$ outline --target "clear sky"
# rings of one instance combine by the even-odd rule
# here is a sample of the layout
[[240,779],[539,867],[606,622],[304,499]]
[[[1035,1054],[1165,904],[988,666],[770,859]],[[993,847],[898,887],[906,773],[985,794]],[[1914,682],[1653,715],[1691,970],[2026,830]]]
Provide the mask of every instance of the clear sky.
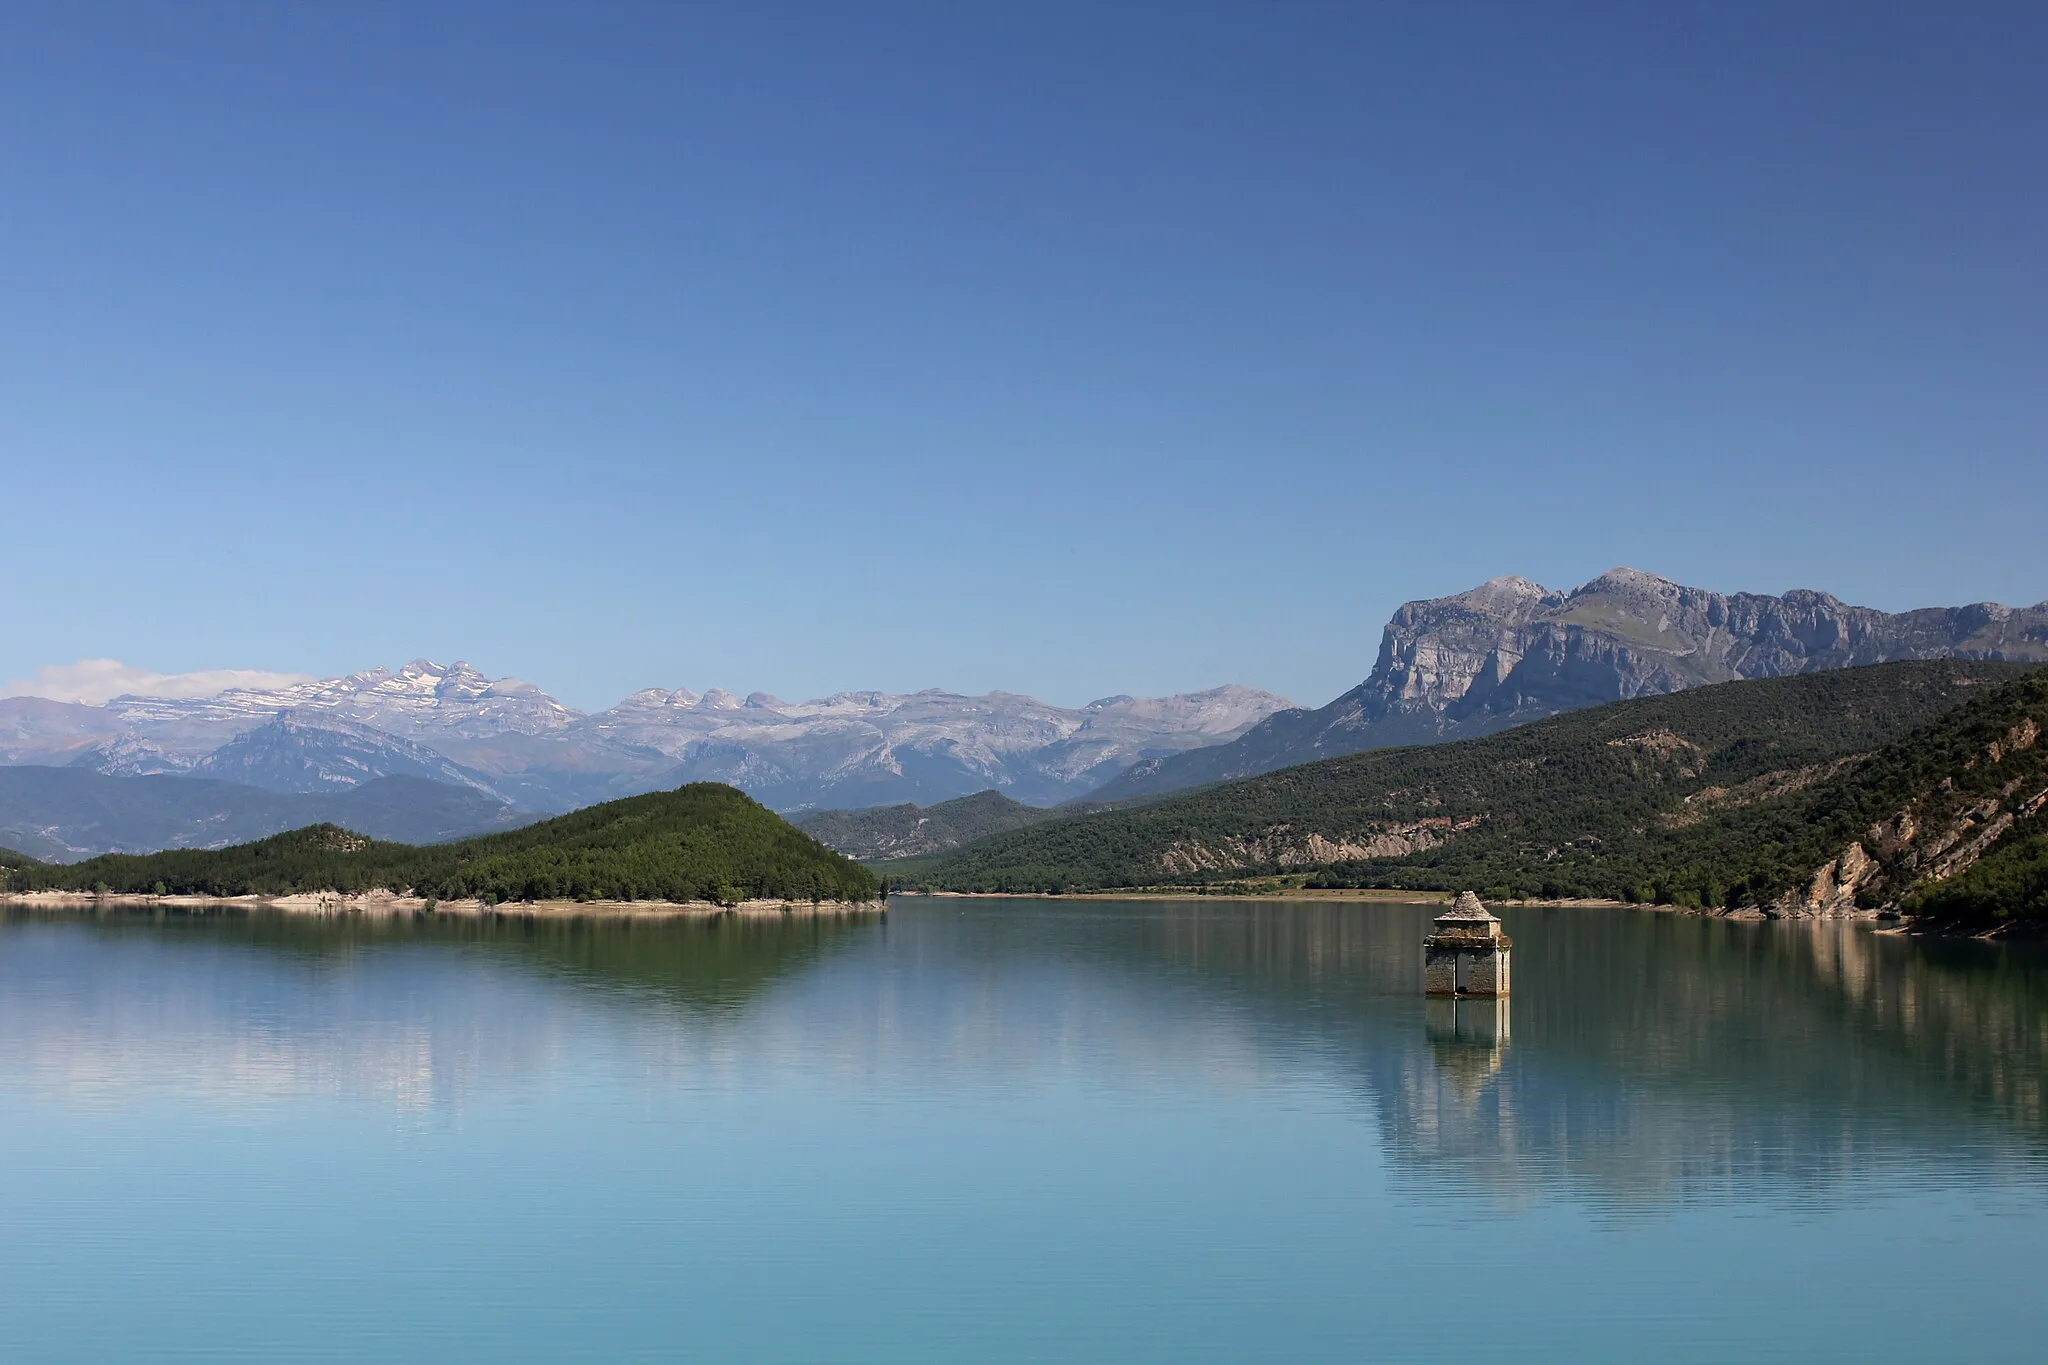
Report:
[[525,677],[586,708],[651,684],[810,696],[851,687],[1009,689],[1064,702],[1246,681],[1319,704],[1364,676],[1393,607],[1511,572],[1566,588],[1621,562],[1724,591],[1819,587],[1879,608],[2048,598],[2048,5],[1943,3],[917,4],[81,4],[12,0],[0,9],[0,682],[85,657],[156,671],[258,669],[330,674],[425,655]]

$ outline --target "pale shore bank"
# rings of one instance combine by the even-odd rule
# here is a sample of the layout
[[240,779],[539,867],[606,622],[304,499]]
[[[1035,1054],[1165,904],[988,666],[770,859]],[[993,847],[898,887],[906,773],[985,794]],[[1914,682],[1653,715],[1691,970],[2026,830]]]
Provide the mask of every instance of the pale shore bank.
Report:
[[[1304,903],[1327,902],[1371,902],[1409,904],[1432,904],[1453,901],[1457,893],[1427,890],[1347,889],[1296,889],[1225,894],[1151,888],[1143,889],[1055,893],[1015,893],[932,891],[895,891],[891,896],[966,899],[1156,900],[1246,901]],[[1638,902],[1607,898],[1487,899],[1488,906],[1546,908],[1625,908],[1680,915],[1753,920],[1777,918],[1754,906],[1731,910],[1715,907],[1684,907],[1667,903]],[[1826,918],[1877,919],[1875,912],[1857,911]],[[1810,918],[1816,916],[1782,916],[1786,918]]]
[[1292,890],[1279,892],[1224,894],[1148,889],[1137,890],[1053,893],[970,893],[947,891],[892,891],[891,897],[938,899],[1027,899],[1131,901],[1138,900],[1209,901],[1310,902],[1346,901],[1412,904],[1446,902],[1455,899],[1452,893],[1429,891],[1391,891],[1375,889]]
[[[265,910],[320,916],[408,916],[430,912],[427,899],[379,891],[348,895],[330,892],[269,896],[214,897],[186,895],[99,894],[72,891],[0,892],[0,906],[83,913],[114,909],[153,909],[195,911],[226,909]],[[437,915],[513,918],[620,918],[653,919],[720,916],[851,915],[884,913],[885,902],[871,902],[748,900],[729,907],[710,902],[570,900],[486,903],[474,899],[433,901],[431,912]]]
[[[1192,890],[1137,889],[1133,890],[1055,893],[971,893],[947,891],[895,891],[891,896],[936,899],[1051,899],[1058,900],[1252,902],[1293,904],[1339,902],[1399,904],[1439,904],[1455,900],[1455,892],[1361,888],[1301,889],[1231,894],[1202,893]],[[1679,907],[1675,905],[1596,898],[1561,898],[1557,899],[1506,899],[1486,901],[1489,906],[1548,908],[1624,908],[1682,915],[1764,919],[1762,911],[1726,911]]]
[[[2009,923],[1992,926],[1937,923],[1929,920],[1901,919],[1865,909],[1825,914],[1773,914],[1752,905],[1734,910],[1598,898],[1561,898],[1553,899],[1503,899],[1486,902],[1491,908],[1628,909],[1685,917],[1726,919],[1741,922],[1883,922],[1874,932],[1897,936],[1971,938],[1987,941],[2028,940],[2048,937],[2048,928],[2028,923]],[[1209,896],[1191,891],[1134,890],[1067,893],[983,893],[898,891],[891,896],[913,898],[983,900],[1020,899],[1090,901],[1183,901],[1298,904],[1337,902],[1399,904],[1436,904],[1454,899],[1451,893],[1370,889],[1302,890]]]
[[[1294,903],[1349,902],[1408,904],[1437,904],[1455,900],[1455,893],[1425,890],[1341,889],[1298,889],[1230,894],[1203,893],[1192,890],[1136,889],[1132,890],[1055,893],[975,893],[944,891],[896,891],[891,896],[939,899],[1035,899],[1129,901],[1206,901]],[[1755,907],[1732,910],[1599,898],[1507,899],[1487,900],[1489,907],[1632,909],[1685,916],[1762,920],[1774,917]],[[1875,912],[1858,911],[1829,918],[1875,919]]]

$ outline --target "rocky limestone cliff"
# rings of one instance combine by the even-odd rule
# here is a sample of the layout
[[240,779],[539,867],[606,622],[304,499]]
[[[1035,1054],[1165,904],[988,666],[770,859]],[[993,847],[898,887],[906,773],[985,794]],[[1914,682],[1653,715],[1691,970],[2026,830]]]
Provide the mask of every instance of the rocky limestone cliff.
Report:
[[1795,590],[1780,596],[1717,593],[1619,567],[1567,593],[1519,578],[1501,577],[1454,596],[1404,604],[1387,624],[1372,672],[1363,683],[1320,709],[1279,712],[1230,744],[1141,762],[1095,793],[1099,800],[1129,799],[1369,749],[1472,737],[1568,710],[1712,683],[1924,658],[2048,661],[2048,602],[2019,610],[1992,603],[1891,613],[1847,605],[1823,591]]

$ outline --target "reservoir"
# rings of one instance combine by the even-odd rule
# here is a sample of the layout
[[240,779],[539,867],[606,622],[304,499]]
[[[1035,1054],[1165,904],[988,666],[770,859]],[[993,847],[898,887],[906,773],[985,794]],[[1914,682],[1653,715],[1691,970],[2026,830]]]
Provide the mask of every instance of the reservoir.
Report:
[[1441,906],[1323,902],[896,899],[886,917],[544,922],[126,913],[0,918],[0,1360],[1426,1361],[2037,1360],[2038,1286],[2048,1244],[2048,958],[2030,947],[1905,939],[1849,924],[1736,923],[1627,910],[1499,909],[1515,950],[1511,999],[1426,998],[1420,946]]

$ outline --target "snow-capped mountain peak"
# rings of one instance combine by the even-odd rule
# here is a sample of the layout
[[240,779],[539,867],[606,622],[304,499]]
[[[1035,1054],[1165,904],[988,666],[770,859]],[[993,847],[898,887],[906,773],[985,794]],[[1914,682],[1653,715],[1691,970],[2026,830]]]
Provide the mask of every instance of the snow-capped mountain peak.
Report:
[[[997,785],[1026,800],[1053,801],[1081,794],[1141,757],[1227,739],[1288,702],[1247,688],[1222,688],[1170,698],[1109,697],[1075,710],[1000,691],[972,697],[938,688],[907,695],[865,689],[791,703],[766,692],[646,688],[597,715],[582,715],[522,679],[490,679],[470,663],[416,658],[402,665],[270,689],[240,688],[201,698],[119,697],[102,707],[66,706],[20,730],[18,745],[0,729],[0,762],[74,762],[110,773],[193,772],[292,790],[326,790],[392,774],[474,785],[531,809],[562,809],[703,777],[730,781],[781,807],[954,797]],[[48,702],[14,698],[5,706],[53,708]]]

